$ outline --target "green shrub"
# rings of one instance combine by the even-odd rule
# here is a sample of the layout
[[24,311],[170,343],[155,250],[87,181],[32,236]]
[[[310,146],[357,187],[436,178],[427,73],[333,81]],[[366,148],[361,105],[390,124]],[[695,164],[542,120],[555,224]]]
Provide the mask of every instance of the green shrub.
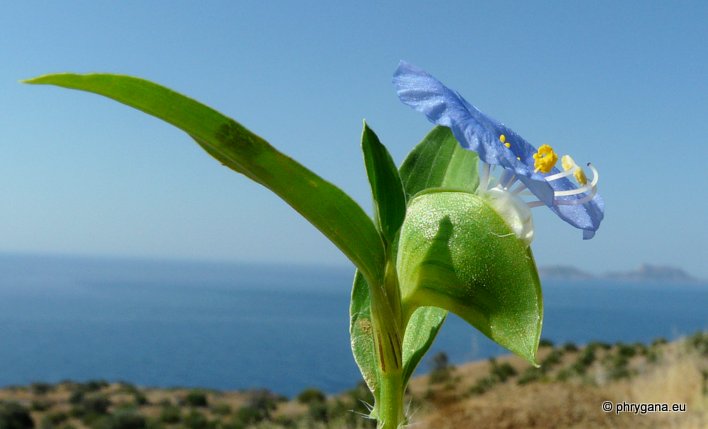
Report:
[[325,402],[326,398],[325,394],[321,391],[315,388],[309,388],[304,390],[298,395],[297,399],[299,403],[305,404],[309,404],[315,402]]
[[180,408],[174,405],[169,404],[162,407],[159,417],[159,420],[164,423],[171,424],[180,422],[181,416],[181,412]]
[[118,412],[113,415],[102,418],[95,427],[97,429],[146,429],[147,423],[145,417],[138,413],[133,411],[127,411],[125,412]]
[[55,429],[59,427],[63,423],[67,421],[69,417],[67,413],[60,411],[56,411],[45,414],[40,422],[40,429]]
[[608,379],[613,380],[617,380],[625,378],[630,378],[632,374],[630,370],[627,366],[620,366],[616,367],[609,368],[608,375]]
[[539,342],[539,348],[549,347],[553,347],[554,345],[553,341],[549,340],[550,339],[541,338]]
[[53,424],[48,418],[47,420],[46,416],[40,420],[39,427],[41,429],[56,429],[58,425]]
[[634,346],[621,343],[617,343],[616,345],[617,349],[617,354],[626,358],[631,358],[635,356],[637,352],[637,351]]
[[273,422],[280,427],[287,429],[293,428],[291,429],[293,429],[298,427],[297,422],[293,417],[282,415],[284,416],[279,416],[274,419]]
[[655,348],[651,348],[647,350],[646,357],[646,361],[653,364],[658,362],[661,356],[661,351]]
[[648,354],[648,348],[645,344],[637,342],[637,343],[632,344],[636,351],[636,354],[644,356]]
[[578,356],[575,362],[572,367],[578,374],[584,374],[588,368],[592,365],[596,358],[595,347],[588,345]]
[[586,348],[591,348],[595,350],[595,349],[608,350],[611,348],[611,345],[605,342],[594,341],[589,343]]
[[33,394],[38,395],[44,395],[54,389],[54,386],[50,384],[42,382],[35,382],[30,385],[30,388]]
[[119,391],[125,393],[129,394],[133,397],[133,401],[136,406],[142,406],[148,404],[148,400],[146,396],[139,388],[134,385],[130,383],[124,382],[119,382]]
[[451,377],[454,367],[449,363],[449,359],[446,353],[442,352],[439,352],[431,358],[432,369],[429,376],[429,383],[436,384],[448,381]]
[[517,375],[517,371],[507,361],[499,365],[494,357],[489,359],[490,367],[490,374],[477,380],[475,384],[470,388],[469,393],[473,395],[480,395],[486,393],[498,383],[507,381],[511,377]]
[[182,423],[186,428],[191,429],[209,429],[211,426],[209,421],[206,416],[202,413],[196,410],[191,410],[183,419]]
[[249,405],[243,406],[237,411],[233,421],[237,428],[242,428],[262,421],[266,418],[261,411]]
[[656,347],[667,344],[668,342],[666,338],[660,337],[655,339],[654,339],[651,344],[652,347]]
[[71,416],[80,419],[85,425],[95,427],[97,426],[102,418],[108,414],[108,409],[111,405],[110,401],[106,395],[100,393],[96,393],[86,396],[82,393],[74,398],[80,402],[74,404],[70,411]]
[[517,375],[517,372],[513,366],[507,362],[501,364],[497,364],[495,360],[491,370],[491,376],[495,378],[501,382],[505,382],[509,378]]
[[29,410],[25,407],[15,402],[0,402],[0,429],[30,429],[34,428],[34,422],[31,417]]
[[329,419],[329,411],[326,402],[320,401],[314,401],[309,403],[308,414],[311,419],[316,422],[324,422],[326,423]]
[[607,367],[608,371],[607,375],[609,380],[616,380],[624,378],[628,378],[632,375],[628,366],[629,361],[628,354],[626,351],[623,354],[622,349],[618,349],[616,354],[607,357],[606,362]]
[[232,410],[231,406],[225,403],[221,403],[213,406],[212,406],[211,410],[214,414],[223,416],[231,414]]
[[334,398],[330,405],[330,416],[335,417],[341,416],[347,413],[351,412],[351,408],[349,404],[349,401],[343,400],[339,398]]
[[275,410],[277,406],[277,402],[282,398],[267,390],[263,389],[251,392],[247,401],[247,404],[243,406],[238,410],[234,419],[234,424],[246,426],[250,424],[254,424],[262,421],[271,419],[271,412]]
[[92,414],[101,415],[107,413],[111,403],[107,396],[102,394],[94,394],[84,397],[80,404],[84,414]]
[[559,371],[557,375],[556,376],[556,380],[561,381],[566,381],[571,378],[574,374],[573,370],[569,368],[562,369],[564,370]]
[[55,412],[50,412],[45,415],[44,418],[52,424],[54,425],[58,425],[68,420],[69,418],[68,414],[66,412],[60,411],[53,411]]
[[271,411],[275,411],[277,404],[281,399],[280,397],[264,389],[260,389],[252,392],[247,402],[248,406],[255,410],[266,419],[270,419]]
[[146,418],[146,429],[164,429],[164,424],[157,418]]
[[688,340],[689,347],[693,348],[696,351],[703,356],[708,356],[708,332],[697,332],[697,333],[689,337]]
[[575,343],[571,342],[567,342],[563,344],[562,349],[566,352],[577,352],[579,349]]
[[184,401],[186,405],[193,407],[207,407],[208,403],[207,396],[205,392],[201,390],[192,390],[188,392],[188,393]]
[[53,403],[52,401],[46,400],[33,400],[30,405],[31,410],[34,411],[40,411],[38,412],[46,411],[52,407]]
[[533,367],[529,367],[520,375],[517,381],[518,384],[521,385],[529,384],[529,383],[541,380],[543,376],[543,372],[538,368]]
[[541,363],[541,367],[543,372],[550,370],[554,366],[560,363],[563,355],[562,349],[553,349],[545,358]]
[[70,394],[68,401],[70,404],[77,405],[81,403],[85,395],[85,393],[80,389],[74,389]]
[[109,386],[108,382],[104,380],[90,380],[83,383],[78,384],[79,388],[87,393],[92,392],[100,391],[100,390]]
[[135,405],[137,406],[141,406],[148,405],[149,403],[147,396],[139,390],[135,390],[137,391],[132,392],[133,400]]
[[473,395],[480,395],[485,393],[493,387],[497,382],[496,377],[490,376],[486,376],[477,380],[475,384],[470,388],[469,393]]

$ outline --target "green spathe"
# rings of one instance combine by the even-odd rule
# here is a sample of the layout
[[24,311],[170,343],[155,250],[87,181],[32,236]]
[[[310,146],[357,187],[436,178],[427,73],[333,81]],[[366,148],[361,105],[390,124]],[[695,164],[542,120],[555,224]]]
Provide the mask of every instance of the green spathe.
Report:
[[417,309],[426,306],[435,306],[454,312],[494,341],[534,363],[542,324],[542,300],[540,283],[531,251],[524,241],[520,240],[485,199],[475,194],[461,192],[432,190],[420,194],[409,203],[405,221],[401,229],[397,264],[404,321]]

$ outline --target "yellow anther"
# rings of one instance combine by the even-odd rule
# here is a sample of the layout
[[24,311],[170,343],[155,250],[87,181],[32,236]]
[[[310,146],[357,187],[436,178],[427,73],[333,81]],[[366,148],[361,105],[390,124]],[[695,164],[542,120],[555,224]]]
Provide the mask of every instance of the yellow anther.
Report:
[[521,158],[517,156],[517,158],[516,156],[517,160],[521,160]]
[[588,184],[587,183],[587,178],[584,172],[581,168],[579,168],[574,172],[574,176],[579,184],[584,185]]
[[546,173],[550,172],[556,164],[558,157],[550,145],[546,145],[544,144],[538,149],[537,153],[533,154],[534,162],[535,172],[542,171],[540,172]]
[[573,174],[575,178],[580,185],[587,185],[587,178],[583,170],[579,167],[577,165],[573,159],[569,155],[565,155],[561,158],[561,162],[564,170],[566,171],[574,169]]
[[570,155],[563,155],[561,159],[561,163],[564,170],[567,171],[572,169],[576,167],[577,165],[573,159]]
[[511,144],[510,143],[506,141],[506,136],[503,134],[502,133],[499,137],[500,142],[504,144],[505,147],[510,148],[511,146]]

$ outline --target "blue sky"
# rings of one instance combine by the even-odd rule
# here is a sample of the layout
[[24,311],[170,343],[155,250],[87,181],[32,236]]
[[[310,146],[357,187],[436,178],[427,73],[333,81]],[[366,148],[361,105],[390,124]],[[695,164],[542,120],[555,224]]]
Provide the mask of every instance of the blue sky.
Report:
[[443,6],[425,2],[258,2],[86,2],[7,2],[0,17],[0,197],[0,251],[341,265],[348,263],[328,241],[275,196],[211,159],[182,133],[157,120],[96,96],[54,88],[20,85],[18,80],[50,72],[110,72],[136,75],[162,83],[223,111],[353,196],[369,212],[371,205],[359,144],[362,118],[367,120],[399,163],[431,126],[422,116],[399,103],[391,85],[391,74],[401,58],[427,69],[485,112],[507,124],[533,144],[548,143],[580,162],[592,161],[601,172],[600,190],[606,202],[606,218],[596,237],[591,241],[544,209],[535,209],[536,237],[533,245],[538,265],[571,264],[595,272],[633,268],[643,262],[674,265],[708,278],[708,205],[702,191],[706,183],[708,119],[708,7],[705,2],[448,2]]

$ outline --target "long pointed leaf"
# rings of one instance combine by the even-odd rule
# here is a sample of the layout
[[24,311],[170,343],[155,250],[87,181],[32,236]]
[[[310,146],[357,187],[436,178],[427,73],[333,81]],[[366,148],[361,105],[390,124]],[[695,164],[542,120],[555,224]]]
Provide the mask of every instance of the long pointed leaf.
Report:
[[365,123],[362,135],[362,148],[368,177],[371,186],[377,223],[386,242],[390,244],[394,242],[395,236],[404,220],[406,208],[406,200],[398,170],[385,146],[381,144],[376,134]]
[[96,93],[118,101],[161,119],[181,129],[193,137],[207,152],[230,168],[265,186],[278,195],[308,220],[335,244],[368,278],[378,281],[383,275],[384,259],[383,243],[371,220],[361,208],[341,190],[282,153],[235,121],[196,101],[157,84],[145,80],[127,76],[100,74],[79,75],[73,74],[56,74],[43,76],[26,81],[32,84],[49,84]]

